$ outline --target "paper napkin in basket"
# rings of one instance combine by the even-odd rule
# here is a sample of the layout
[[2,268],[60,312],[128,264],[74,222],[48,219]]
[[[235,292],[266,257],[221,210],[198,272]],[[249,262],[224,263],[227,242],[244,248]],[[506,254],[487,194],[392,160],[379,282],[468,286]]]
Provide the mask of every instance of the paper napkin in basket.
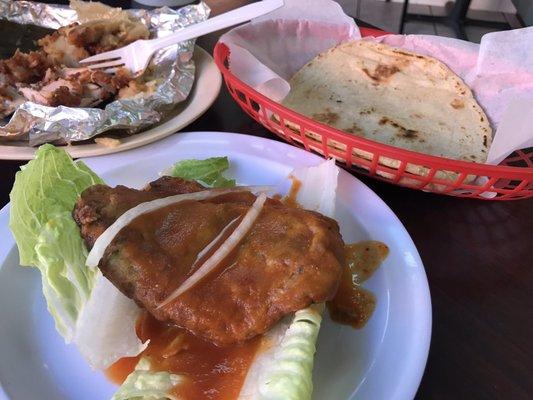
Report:
[[[488,116],[495,133],[487,164],[497,164],[514,151],[532,145],[533,138],[533,32],[532,28],[490,33],[483,36],[480,45],[456,39],[426,35],[388,35],[377,38],[364,38],[437,58],[443,62],[465,81]],[[261,93],[276,101],[281,101],[290,90],[288,80],[304,65],[318,54],[346,40],[361,39],[359,30],[352,19],[345,14],[337,3],[329,0],[286,0],[285,6],[272,13],[236,28],[222,36],[220,40],[230,48],[230,68],[237,77]]]

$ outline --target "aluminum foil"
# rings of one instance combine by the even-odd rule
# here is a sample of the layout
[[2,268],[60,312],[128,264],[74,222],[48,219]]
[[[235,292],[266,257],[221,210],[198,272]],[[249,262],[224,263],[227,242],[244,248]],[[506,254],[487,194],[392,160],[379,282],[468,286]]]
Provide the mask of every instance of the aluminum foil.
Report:
[[[155,54],[145,74],[147,80],[156,80],[156,87],[152,94],[134,98],[117,100],[107,104],[104,108],[77,108],[61,106],[53,107],[44,106],[28,101],[19,106],[8,122],[0,128],[0,141],[23,141],[33,146],[48,142],[71,142],[87,140],[103,132],[120,129],[130,133],[134,133],[161,120],[165,113],[187,98],[194,82],[195,68],[193,59],[194,41],[190,40],[161,50]],[[0,0],[0,18],[22,24],[30,24],[55,29],[77,21],[77,13],[66,6],[20,1]],[[196,5],[191,5],[175,10],[165,7],[153,10],[129,10],[147,25],[152,37],[163,37],[186,26],[208,19],[210,9],[204,2]]]

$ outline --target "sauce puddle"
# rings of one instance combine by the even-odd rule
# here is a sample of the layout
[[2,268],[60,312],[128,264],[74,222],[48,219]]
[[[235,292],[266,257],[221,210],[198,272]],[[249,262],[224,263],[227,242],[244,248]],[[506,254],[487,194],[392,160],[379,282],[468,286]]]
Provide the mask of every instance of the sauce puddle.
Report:
[[[365,326],[372,315],[376,305],[376,298],[374,294],[360,285],[369,279],[378,268],[389,253],[389,249],[384,243],[377,241],[365,241],[357,243],[345,245],[345,256],[347,267],[343,271],[339,287],[335,296],[331,301],[327,302],[327,306],[333,321],[359,329]],[[292,184],[288,194],[284,198],[276,197],[289,207],[302,208],[296,199],[303,183],[295,177],[291,175]]]
[[370,278],[390,252],[388,248],[384,243],[376,241],[367,241],[358,243],[350,244],[345,246],[346,265],[349,267],[344,269],[338,290],[333,300],[327,303],[331,318],[336,322],[352,326],[356,328],[362,328],[367,322],[375,309],[376,299],[374,294],[359,285]]
[[172,389],[171,394],[186,400],[206,399],[211,400],[225,400],[237,397],[240,391],[249,368],[261,344],[261,337],[257,337],[242,344],[225,347],[219,347],[203,340],[177,327],[159,321],[144,311],[137,323],[137,335],[144,342],[149,339],[149,345],[139,356],[123,358],[119,360],[106,370],[107,378],[120,385],[134,369],[140,358],[149,356],[152,371],[165,371],[189,378],[185,382],[181,383]]

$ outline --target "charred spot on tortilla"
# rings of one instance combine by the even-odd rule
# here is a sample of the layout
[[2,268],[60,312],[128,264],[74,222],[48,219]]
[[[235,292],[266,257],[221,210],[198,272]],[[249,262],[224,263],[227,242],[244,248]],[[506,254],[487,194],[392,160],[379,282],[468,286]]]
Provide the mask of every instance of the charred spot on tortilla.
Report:
[[345,131],[350,133],[357,134],[362,132],[362,129],[355,123],[353,123],[351,127],[343,129]]
[[417,131],[403,128],[404,127],[400,127],[400,131],[399,135],[406,138],[411,139],[413,139],[417,137]]
[[455,99],[449,104],[455,109],[460,109],[465,107],[465,105],[463,101],[459,99]]
[[396,122],[386,117],[382,117],[379,122],[380,125],[389,125],[396,129],[397,131],[396,136],[398,136],[409,139],[413,139],[417,137],[418,133],[416,130],[408,129],[402,126]]
[[372,73],[366,68],[362,68],[362,71],[371,79],[375,82],[379,83],[387,79],[401,70],[395,65],[389,66],[379,64]]
[[333,112],[328,109],[326,109],[326,111],[322,113],[317,113],[313,114],[312,118],[320,122],[322,122],[326,124],[334,124],[339,119],[339,115],[338,114]]
[[393,51],[398,54],[408,57],[413,57],[421,59],[425,59],[426,58],[422,55],[405,51],[400,50],[398,49],[394,49]]
[[371,108],[366,108],[360,111],[359,112],[360,115],[368,115],[375,112],[376,111],[374,107],[369,107]]
[[381,64],[379,64],[376,68],[374,72],[374,76],[379,80],[381,81],[386,79],[390,77],[400,71],[400,68],[395,65],[389,66]]

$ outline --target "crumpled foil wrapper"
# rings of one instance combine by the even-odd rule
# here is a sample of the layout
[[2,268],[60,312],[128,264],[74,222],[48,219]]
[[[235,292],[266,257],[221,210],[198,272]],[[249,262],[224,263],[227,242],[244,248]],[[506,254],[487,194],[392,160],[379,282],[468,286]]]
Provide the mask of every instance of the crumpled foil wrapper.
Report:
[[[66,143],[87,140],[106,131],[120,129],[132,133],[159,122],[167,111],[186,99],[193,85],[195,73],[195,66],[192,57],[194,49],[194,39],[160,50],[155,54],[145,74],[147,80],[156,80],[157,84],[153,93],[133,98],[116,100],[108,104],[103,108],[76,108],[63,106],[55,107],[44,106],[28,101],[19,106],[6,125],[0,127],[0,141],[25,141],[34,146],[47,142],[62,142]],[[30,24],[53,29],[70,24],[77,21],[77,13],[66,6],[20,1],[0,0],[0,19],[22,24]],[[176,10],[165,7],[152,10],[128,10],[146,24],[153,38],[166,36],[186,26],[208,19],[210,9],[204,2],[199,4],[186,6]]]

